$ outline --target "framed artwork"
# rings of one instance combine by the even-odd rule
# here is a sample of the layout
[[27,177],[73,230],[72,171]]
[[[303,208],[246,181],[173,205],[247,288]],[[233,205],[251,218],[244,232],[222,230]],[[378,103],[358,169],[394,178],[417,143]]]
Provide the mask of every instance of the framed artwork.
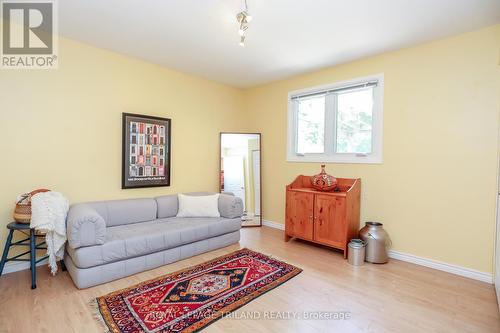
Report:
[[171,119],[127,113],[122,114],[122,189],[164,186],[170,186],[171,146]]

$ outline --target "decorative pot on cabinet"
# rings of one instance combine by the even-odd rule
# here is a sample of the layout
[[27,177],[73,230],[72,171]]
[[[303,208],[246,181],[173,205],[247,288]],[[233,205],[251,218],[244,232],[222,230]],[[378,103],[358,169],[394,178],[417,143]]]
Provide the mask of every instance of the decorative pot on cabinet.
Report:
[[391,241],[389,236],[387,232],[383,229],[383,224],[378,222],[366,222],[364,227],[360,230],[359,235],[362,240],[366,242],[366,261],[373,263],[386,263],[388,260],[388,249],[391,245]]
[[325,164],[321,165],[321,172],[318,174],[311,177],[312,186],[316,189],[322,191],[331,191],[335,189],[336,189],[338,181],[337,180],[334,176],[327,174],[325,170]]

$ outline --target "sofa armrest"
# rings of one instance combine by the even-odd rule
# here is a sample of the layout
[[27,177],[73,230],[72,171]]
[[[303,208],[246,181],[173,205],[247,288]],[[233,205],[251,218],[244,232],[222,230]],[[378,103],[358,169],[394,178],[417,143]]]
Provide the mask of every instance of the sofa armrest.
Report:
[[106,224],[102,216],[98,214],[96,210],[87,204],[72,205],[68,213],[67,222],[67,235],[69,246],[74,249],[85,246],[99,245],[104,244],[106,233]]
[[232,219],[240,217],[243,215],[243,204],[242,199],[233,195],[221,193],[219,197],[218,207],[221,217],[228,218]]

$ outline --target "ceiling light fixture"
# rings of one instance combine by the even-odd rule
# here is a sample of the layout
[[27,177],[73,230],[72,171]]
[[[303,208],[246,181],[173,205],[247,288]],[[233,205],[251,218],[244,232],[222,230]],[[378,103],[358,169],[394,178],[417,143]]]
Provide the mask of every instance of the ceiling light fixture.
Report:
[[245,38],[246,38],[245,34],[248,28],[248,23],[252,20],[252,16],[250,15],[248,11],[247,0],[242,0],[242,9],[236,16],[237,21],[239,24],[239,28],[238,32],[240,36],[240,41],[239,45],[241,46],[245,46]]
[[248,26],[242,26],[241,28],[240,26],[239,33],[240,36],[244,36],[245,32],[248,28]]

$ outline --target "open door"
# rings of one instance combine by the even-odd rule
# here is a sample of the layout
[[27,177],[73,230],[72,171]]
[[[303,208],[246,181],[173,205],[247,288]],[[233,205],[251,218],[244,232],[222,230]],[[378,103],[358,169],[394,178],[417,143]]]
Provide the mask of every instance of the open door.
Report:
[[231,156],[223,158],[224,182],[224,191],[233,193],[236,196],[242,199],[244,207],[244,211],[246,209],[245,200],[245,183],[244,162],[243,157],[239,156]]

